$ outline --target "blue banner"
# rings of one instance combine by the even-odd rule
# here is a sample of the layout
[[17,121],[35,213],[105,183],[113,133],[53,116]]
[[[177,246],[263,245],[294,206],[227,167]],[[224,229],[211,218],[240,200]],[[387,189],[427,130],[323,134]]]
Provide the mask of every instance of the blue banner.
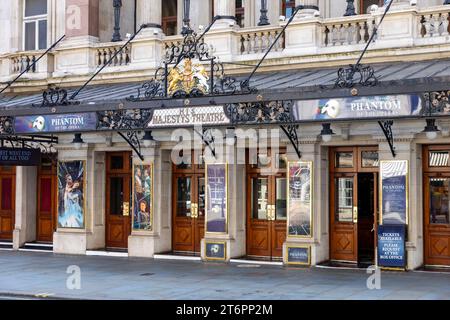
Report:
[[378,266],[385,267],[389,267],[404,268],[406,264],[405,237],[405,225],[380,225],[378,228]]
[[417,115],[421,114],[422,108],[422,101],[419,95],[391,95],[389,96],[368,96],[313,100],[302,100],[294,102],[293,111],[293,116],[295,120],[319,120],[348,119],[365,118],[396,117]]
[[97,129],[97,116],[95,112],[89,113],[70,114],[50,115],[28,116],[19,116],[15,118],[15,133],[36,133],[59,132],[89,131]]
[[288,245],[287,250],[287,263],[290,264],[300,264],[309,265],[310,263],[310,252],[309,247],[289,247]]

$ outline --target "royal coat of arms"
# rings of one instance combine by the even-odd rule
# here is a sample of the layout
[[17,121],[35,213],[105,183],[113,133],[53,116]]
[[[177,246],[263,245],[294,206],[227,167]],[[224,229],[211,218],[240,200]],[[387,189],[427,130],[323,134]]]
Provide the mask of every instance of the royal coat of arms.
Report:
[[193,64],[191,59],[184,59],[179,65],[175,67],[169,72],[168,79],[168,94],[172,95],[177,92],[184,92],[188,94],[192,92],[195,89],[205,94],[209,91],[209,82],[208,84],[209,77],[204,67],[200,64]]

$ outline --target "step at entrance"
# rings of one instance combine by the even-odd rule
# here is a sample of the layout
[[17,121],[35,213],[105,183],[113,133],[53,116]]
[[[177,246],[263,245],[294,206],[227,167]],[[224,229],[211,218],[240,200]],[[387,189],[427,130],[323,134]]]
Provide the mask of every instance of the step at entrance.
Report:
[[8,241],[0,241],[0,250],[8,250],[8,251],[13,249],[13,245],[12,242]]
[[26,243],[18,250],[21,251],[41,252],[53,252],[53,244],[46,243],[42,243],[30,242],[31,243]]

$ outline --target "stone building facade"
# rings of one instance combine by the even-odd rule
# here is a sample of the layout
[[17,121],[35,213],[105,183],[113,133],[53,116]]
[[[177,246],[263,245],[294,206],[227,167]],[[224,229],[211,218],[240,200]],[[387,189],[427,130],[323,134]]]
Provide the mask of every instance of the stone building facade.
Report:
[[[222,232],[208,232],[207,194],[209,185],[207,170],[215,161],[205,160],[185,166],[173,164],[173,151],[179,143],[176,126],[156,127],[151,130],[152,138],[144,144],[143,131],[139,133],[141,158],[117,131],[85,131],[78,142],[71,131],[54,133],[58,140],[53,146],[57,162],[42,161],[41,166],[2,166],[0,170],[1,187],[0,238],[15,250],[48,244],[55,253],[86,254],[97,250],[120,251],[131,257],[152,257],[170,253],[198,256],[207,261],[218,250],[223,250],[223,261],[246,257],[290,263],[290,248],[306,248],[307,264],[314,265],[328,262],[373,264],[377,262],[377,230],[382,224],[381,211],[388,211],[382,199],[383,188],[380,164],[406,161],[405,235],[406,269],[415,269],[425,265],[450,266],[450,182],[449,141],[450,119],[441,114],[436,117],[437,134],[427,134],[425,118],[412,113],[394,118],[390,141],[378,122],[384,119],[358,115],[335,120],[317,118],[298,122],[296,142],[274,123],[255,123],[256,141],[268,146],[258,152],[257,160],[267,155],[282,166],[264,173],[264,167],[236,161],[240,152],[249,153],[253,140],[245,139],[243,150],[236,144],[226,144],[221,164],[226,164],[226,229]],[[367,97],[369,105],[378,96],[412,99],[418,95],[426,105],[423,94],[440,92],[444,97],[444,109],[448,107],[449,81],[445,74],[450,68],[450,6],[443,0],[393,1],[363,59],[364,65],[374,65],[382,90],[357,86],[338,90],[335,97],[320,86],[334,84],[338,69],[355,63],[381,20],[385,9],[383,1],[309,0],[301,1],[267,0],[267,23],[261,23],[261,0],[191,0],[189,8],[190,27],[200,35],[216,16],[220,16],[203,38],[211,53],[219,58],[229,76],[245,78],[280,34],[279,38],[256,73],[253,85],[262,90],[258,98],[285,92],[300,106],[311,100],[323,107],[321,100]],[[85,107],[122,103],[142,83],[149,80],[161,65],[167,48],[181,43],[185,1],[140,0],[129,1],[86,0],[8,0],[3,2],[0,14],[3,31],[0,35],[0,83],[7,85],[64,35],[63,40],[1,95],[0,116],[12,116],[11,112],[41,101],[42,91],[56,87],[77,90],[100,68],[105,68],[79,93]],[[84,224],[77,229],[58,226],[58,208],[63,190],[57,175],[59,163],[82,161],[84,170]],[[289,222],[296,209],[289,209],[290,182],[294,181],[289,170],[294,165],[307,165],[311,219],[303,236],[290,232]],[[151,230],[134,230],[129,210],[136,192],[136,165],[152,166]],[[103,66],[143,24],[148,24],[108,65]],[[244,126],[225,125],[216,127],[225,138],[231,130],[248,129]],[[180,125],[185,141],[198,139],[192,128]],[[300,10],[287,28],[283,29],[297,5],[307,5],[307,9]],[[332,137],[323,132],[326,123],[331,123]],[[208,147],[201,143],[193,146],[201,153]],[[29,115],[20,111],[15,116]],[[2,146],[9,146],[4,138]]]

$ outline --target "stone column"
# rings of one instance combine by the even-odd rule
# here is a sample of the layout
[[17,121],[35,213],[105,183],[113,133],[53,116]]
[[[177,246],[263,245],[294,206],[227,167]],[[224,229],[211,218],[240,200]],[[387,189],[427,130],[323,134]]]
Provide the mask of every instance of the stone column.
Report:
[[301,5],[309,6],[313,6],[316,8],[313,8],[303,9],[298,12],[295,18],[296,19],[307,18],[316,16],[319,12],[319,5],[318,0],[296,0],[295,2],[296,6]]
[[66,38],[77,38],[90,41],[91,42],[98,42],[99,34],[99,0],[66,0]]
[[24,167],[18,166],[16,169],[16,188],[15,211],[15,227],[13,233],[13,247],[16,251],[27,242],[34,241],[36,240],[36,218],[37,214],[36,209],[36,204],[37,200],[36,195],[37,186],[36,182],[37,178],[37,167]]
[[227,28],[235,26],[236,24],[235,20],[231,17],[235,17],[235,1],[223,0],[214,0],[214,15],[216,16],[220,16],[224,17],[217,21],[213,27],[216,28]]
[[157,31],[161,31],[162,15],[162,0],[138,0],[137,5],[137,29],[143,24],[151,24],[151,27],[145,29],[141,31],[141,34],[147,34],[152,33]]

